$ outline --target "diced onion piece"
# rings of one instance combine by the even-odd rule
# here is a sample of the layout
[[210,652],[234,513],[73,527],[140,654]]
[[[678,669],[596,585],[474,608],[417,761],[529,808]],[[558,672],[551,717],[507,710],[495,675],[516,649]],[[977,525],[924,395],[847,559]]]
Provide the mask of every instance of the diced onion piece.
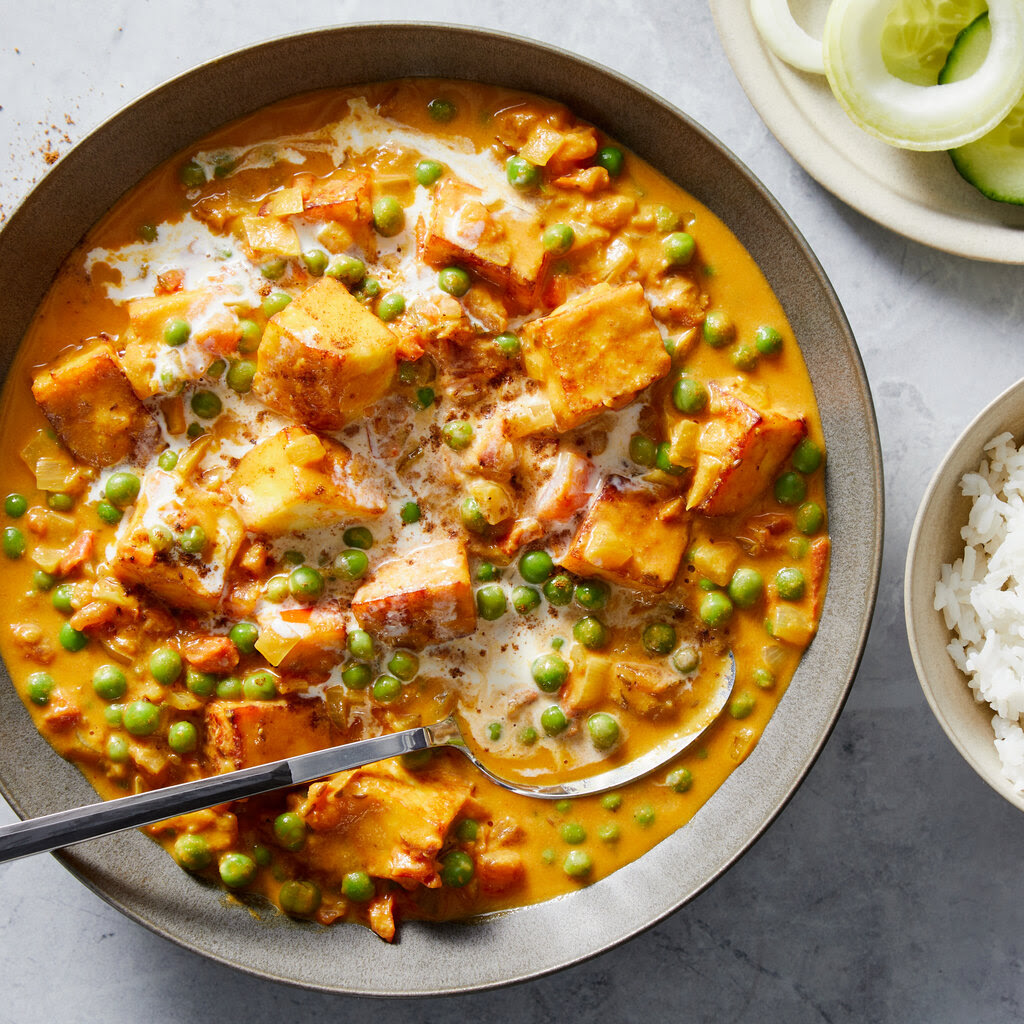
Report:
[[822,43],[815,39],[796,23],[790,10],[788,0],[751,0],[750,7],[752,18],[764,42],[779,59],[802,71],[817,74],[825,74]]
[[992,42],[987,58],[977,72],[961,82],[931,86],[912,85],[890,74],[881,54],[881,36],[892,0],[834,0],[828,12],[823,40],[826,73],[833,92],[850,117],[866,131],[897,147],[916,150],[946,150],[975,140],[998,124],[1024,93],[1024,5],[1018,0],[989,0]]

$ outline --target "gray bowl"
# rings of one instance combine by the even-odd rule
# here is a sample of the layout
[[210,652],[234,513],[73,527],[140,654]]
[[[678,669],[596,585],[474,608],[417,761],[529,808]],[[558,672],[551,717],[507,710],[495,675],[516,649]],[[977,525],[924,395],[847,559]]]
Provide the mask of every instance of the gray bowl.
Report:
[[[427,995],[491,987],[551,972],[606,950],[664,918],[711,884],[753,844],[790,798],[824,745],[848,694],[865,642],[876,593],[881,562],[883,485],[877,428],[863,366],[844,314],[819,264],[789,219],[760,183],[709,133],[655,95],[600,66],[555,48],[507,35],[438,25],[363,25],[292,35],[232,53],[194,69],[135,101],[71,150],[25,200],[0,235],[0,282],[7,300],[0,324],[0,355],[4,372],[60,262],[95,220],[154,166],[224,122],[299,91],[407,76],[455,77],[525,89],[558,99],[617,138],[701,200],[729,225],[762,268],[796,331],[816,389],[829,456],[827,483],[833,550],[831,579],[819,632],[760,743],[692,822],[634,863],[591,886],[559,899],[470,923],[439,926],[408,921],[394,946],[387,946],[365,929],[296,924],[259,905],[254,914],[178,869],[158,846],[136,832],[96,841],[60,855],[61,862],[89,887],[128,916],[185,947],[254,974],[321,990],[370,995]],[[95,800],[95,794],[75,768],[60,759],[37,733],[6,677],[0,681],[0,789],[21,816],[34,816]]]

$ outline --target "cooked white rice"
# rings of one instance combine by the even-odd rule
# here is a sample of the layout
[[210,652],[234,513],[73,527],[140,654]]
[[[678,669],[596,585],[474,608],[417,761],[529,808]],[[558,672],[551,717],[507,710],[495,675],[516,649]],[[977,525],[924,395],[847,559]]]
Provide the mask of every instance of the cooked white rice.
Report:
[[1024,732],[1019,721],[1024,710],[1024,446],[1016,449],[1010,432],[994,437],[985,447],[986,457],[975,472],[965,474],[960,484],[963,495],[974,499],[968,522],[960,532],[965,544],[963,556],[950,565],[943,565],[935,590],[935,608],[943,613],[946,624],[955,637],[946,649],[956,664],[965,674],[978,702],[987,701],[996,713],[993,718],[994,740],[1004,773],[1017,790],[1024,791]]

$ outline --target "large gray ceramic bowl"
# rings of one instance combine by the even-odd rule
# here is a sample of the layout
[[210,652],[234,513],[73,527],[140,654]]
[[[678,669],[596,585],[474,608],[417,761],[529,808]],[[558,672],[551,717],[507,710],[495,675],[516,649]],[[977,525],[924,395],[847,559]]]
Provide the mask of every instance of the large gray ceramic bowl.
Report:
[[[320,989],[372,995],[434,994],[494,986],[555,970],[619,944],[682,906],[723,873],[769,826],[809,770],[837,719],[861,656],[877,588],[882,543],[882,477],[876,423],[862,365],[845,317],[819,264],[778,204],[733,156],[690,119],[638,85],[578,57],[528,40],[441,25],[358,25],[291,36],[234,53],[190,71],[132,103],[68,153],[17,210],[0,236],[0,288],[6,299],[0,326],[0,351],[4,372],[60,261],[96,219],[158,163],[221,124],[288,95],[312,89],[404,76],[457,77],[531,90],[560,100],[616,137],[704,202],[733,229],[767,275],[800,341],[817,392],[829,456],[827,480],[833,552],[831,578],[820,630],[758,747],[691,823],[637,861],[601,881],[563,898],[472,923],[440,926],[406,922],[396,945],[387,946],[366,929],[295,924],[267,909],[258,918],[178,869],[160,848],[136,832],[97,841],[61,855],[64,864],[102,897],[137,921],[189,948],[252,973]],[[21,815],[38,815],[95,799],[79,772],[51,752],[5,679],[0,681],[0,789]]]

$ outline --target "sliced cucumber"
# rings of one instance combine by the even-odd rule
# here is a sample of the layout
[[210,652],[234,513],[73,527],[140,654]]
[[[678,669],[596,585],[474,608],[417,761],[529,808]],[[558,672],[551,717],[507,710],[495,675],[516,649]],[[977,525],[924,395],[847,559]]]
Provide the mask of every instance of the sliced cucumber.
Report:
[[[963,178],[989,199],[1024,206],[1024,96],[996,127],[979,139],[949,151],[954,165]],[[959,82],[974,73],[984,60],[988,52],[991,36],[988,14],[982,14],[958,35],[939,77],[939,84]]]

